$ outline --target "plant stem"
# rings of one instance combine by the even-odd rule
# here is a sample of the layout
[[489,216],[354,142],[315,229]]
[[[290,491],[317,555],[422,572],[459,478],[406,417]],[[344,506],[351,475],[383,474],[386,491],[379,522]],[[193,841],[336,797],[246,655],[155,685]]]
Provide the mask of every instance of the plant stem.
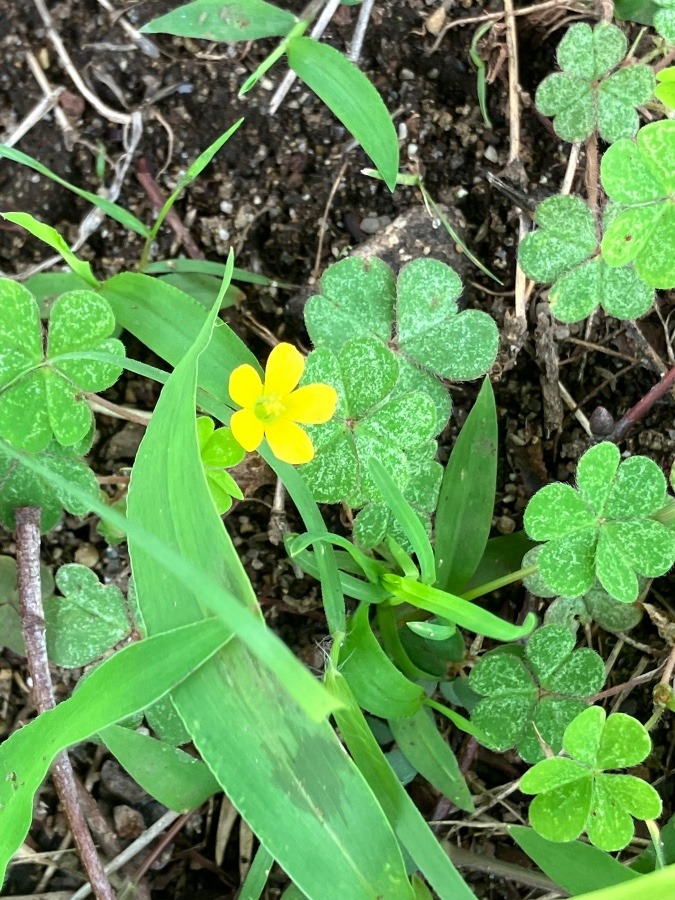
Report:
[[623,439],[632,426],[636,424],[675,383],[675,367],[672,367],[653,388],[617,422],[614,429],[607,440],[617,443]]
[[663,843],[661,839],[660,832],[658,826],[654,820],[646,820],[645,823],[649,831],[655,853],[655,869],[657,870],[665,867],[667,863],[665,856]]
[[535,574],[538,570],[538,566],[534,565],[519,569],[512,573],[493,580],[460,595],[463,600],[472,600],[494,591],[498,589]]
[[664,507],[652,515],[652,518],[665,525],[672,525],[675,521],[675,500],[671,500]]
[[[40,509],[36,507],[24,507],[15,510],[18,583],[22,628],[36,709],[40,713],[56,707],[47,654],[40,576]],[[113,891],[104,872],[90,833],[79,805],[75,778],[68,755],[65,751],[57,756],[51,768],[52,779],[67,818],[84,867],[97,900],[115,900]]]

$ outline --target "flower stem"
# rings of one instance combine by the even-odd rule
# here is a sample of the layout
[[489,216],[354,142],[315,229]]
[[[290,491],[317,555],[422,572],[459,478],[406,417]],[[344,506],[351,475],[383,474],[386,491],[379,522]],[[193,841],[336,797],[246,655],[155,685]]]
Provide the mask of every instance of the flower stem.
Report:
[[535,574],[538,570],[538,566],[532,565],[520,569],[506,575],[493,580],[460,595],[465,600],[472,600],[494,591],[500,588],[516,582]]

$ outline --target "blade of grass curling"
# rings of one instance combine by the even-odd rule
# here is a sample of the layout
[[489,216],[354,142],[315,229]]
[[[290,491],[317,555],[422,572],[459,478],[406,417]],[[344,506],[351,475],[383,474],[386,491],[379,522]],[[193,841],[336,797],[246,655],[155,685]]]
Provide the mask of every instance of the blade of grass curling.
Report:
[[91,203],[120,224],[143,237],[147,237],[151,230],[131,213],[112,201],[78,187],[65,180],[38,161],[15,148],[0,144],[0,158],[6,158],[26,166],[43,175]]
[[582,841],[574,841],[566,843],[555,843],[547,840],[539,835],[531,828],[523,826],[510,826],[507,831],[521,848],[550,879],[574,896],[586,890],[612,886],[641,877],[629,867],[620,863],[608,853]]
[[417,556],[420,568],[422,582],[426,584],[433,584],[436,580],[434,556],[429,538],[418,516],[407,501],[393,478],[379,461],[373,458],[368,461],[370,472],[384,500],[394,515],[412,546]]
[[399,164],[399,151],[397,135],[389,113],[377,90],[361,71],[335,48],[306,37],[296,37],[288,42],[287,53],[289,66],[326,105],[360,144],[375,165],[389,189],[394,192]]
[[[306,714],[308,691],[322,691],[319,699],[325,712],[325,690],[293,656],[293,667],[270,672],[265,658],[257,658],[236,636],[198,679],[170,697],[202,758],[267,850],[310,897],[374,900],[379,895],[404,900],[411,896],[402,857],[387,820],[355,765],[345,754],[328,721]],[[208,323],[199,340],[177,367],[163,391],[136,459],[129,496],[129,515],[204,570],[238,592],[242,603],[256,603],[249,581],[212,502],[200,463],[194,418],[198,357],[209,336]],[[143,618],[150,633],[182,617],[203,615],[199,585],[191,596],[173,586],[139,544],[130,539],[132,563]],[[328,695],[331,708],[338,703]]]
[[18,225],[61,255],[63,259],[73,272],[85,281],[89,287],[97,288],[99,283],[93,274],[90,263],[80,259],[73,253],[64,239],[56,229],[40,221],[28,213],[19,212],[13,213],[0,213],[3,218],[10,222]]
[[74,695],[38,717],[10,736],[0,747],[0,771],[4,773],[0,781],[0,886],[3,882],[7,864],[28,834],[33,812],[33,799],[55,756],[68,747],[86,740],[107,726],[140,711],[165,695],[182,680],[188,677],[229,640],[228,632],[216,618],[199,622],[129,645],[99,666],[83,681]]
[[494,394],[489,381],[486,377],[475,402],[456,440],[443,476],[436,513],[435,527],[436,587],[456,594],[466,587],[484,554],[492,522],[497,472],[497,420]]
[[[207,312],[201,304],[171,286],[163,287],[147,275],[121,273],[103,284],[100,291],[111,305],[118,323],[174,367],[189,349],[206,320]],[[200,359],[198,381],[199,388],[221,404],[220,409],[209,406],[208,397],[200,397],[200,406],[207,412],[211,411],[227,425],[229,421],[222,404],[232,406],[228,391],[229,374],[237,366],[248,362],[262,375],[262,370],[255,356],[227,325],[220,322]],[[265,441],[259,452],[284,484],[300,513],[308,531],[325,532],[326,526],[320,511],[301,474],[291,466],[275,459]],[[343,594],[332,548],[324,544],[317,547],[316,556],[326,617],[331,635],[344,634],[346,614]]]
[[326,673],[326,684],[344,704],[334,715],[348,749],[380,802],[399,840],[441,900],[476,900],[475,896],[454,866],[431,831],[384,756],[373,735],[344,678],[334,664],[330,660]]

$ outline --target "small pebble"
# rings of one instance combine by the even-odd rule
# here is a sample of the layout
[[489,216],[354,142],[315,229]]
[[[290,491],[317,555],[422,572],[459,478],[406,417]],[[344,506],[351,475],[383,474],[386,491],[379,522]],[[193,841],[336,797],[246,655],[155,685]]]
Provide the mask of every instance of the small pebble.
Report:
[[95,546],[89,543],[83,543],[75,552],[74,557],[76,562],[87,567],[92,568],[99,562],[100,557],[98,551]]
[[367,216],[362,219],[359,225],[362,232],[371,235],[377,233],[380,228],[380,221],[378,217],[374,216]]
[[488,145],[485,149],[484,154],[484,158],[490,162],[497,163],[499,158],[497,150],[492,145]]

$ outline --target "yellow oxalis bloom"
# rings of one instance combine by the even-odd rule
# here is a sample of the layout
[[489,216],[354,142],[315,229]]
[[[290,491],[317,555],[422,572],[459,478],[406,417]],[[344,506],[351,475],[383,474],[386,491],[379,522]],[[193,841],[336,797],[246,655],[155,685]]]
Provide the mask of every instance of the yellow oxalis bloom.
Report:
[[230,427],[235,439],[249,452],[258,448],[263,438],[267,438],[270,448],[278,459],[295,465],[309,462],[314,456],[314,448],[308,434],[299,426],[325,423],[334,415],[338,397],[333,386],[319,383],[297,388],[305,367],[305,360],[301,353],[289,343],[280,343],[271,351],[266,368],[264,385],[255,369],[247,364],[238,367],[230,374],[229,391],[232,400],[242,408],[232,415]]

